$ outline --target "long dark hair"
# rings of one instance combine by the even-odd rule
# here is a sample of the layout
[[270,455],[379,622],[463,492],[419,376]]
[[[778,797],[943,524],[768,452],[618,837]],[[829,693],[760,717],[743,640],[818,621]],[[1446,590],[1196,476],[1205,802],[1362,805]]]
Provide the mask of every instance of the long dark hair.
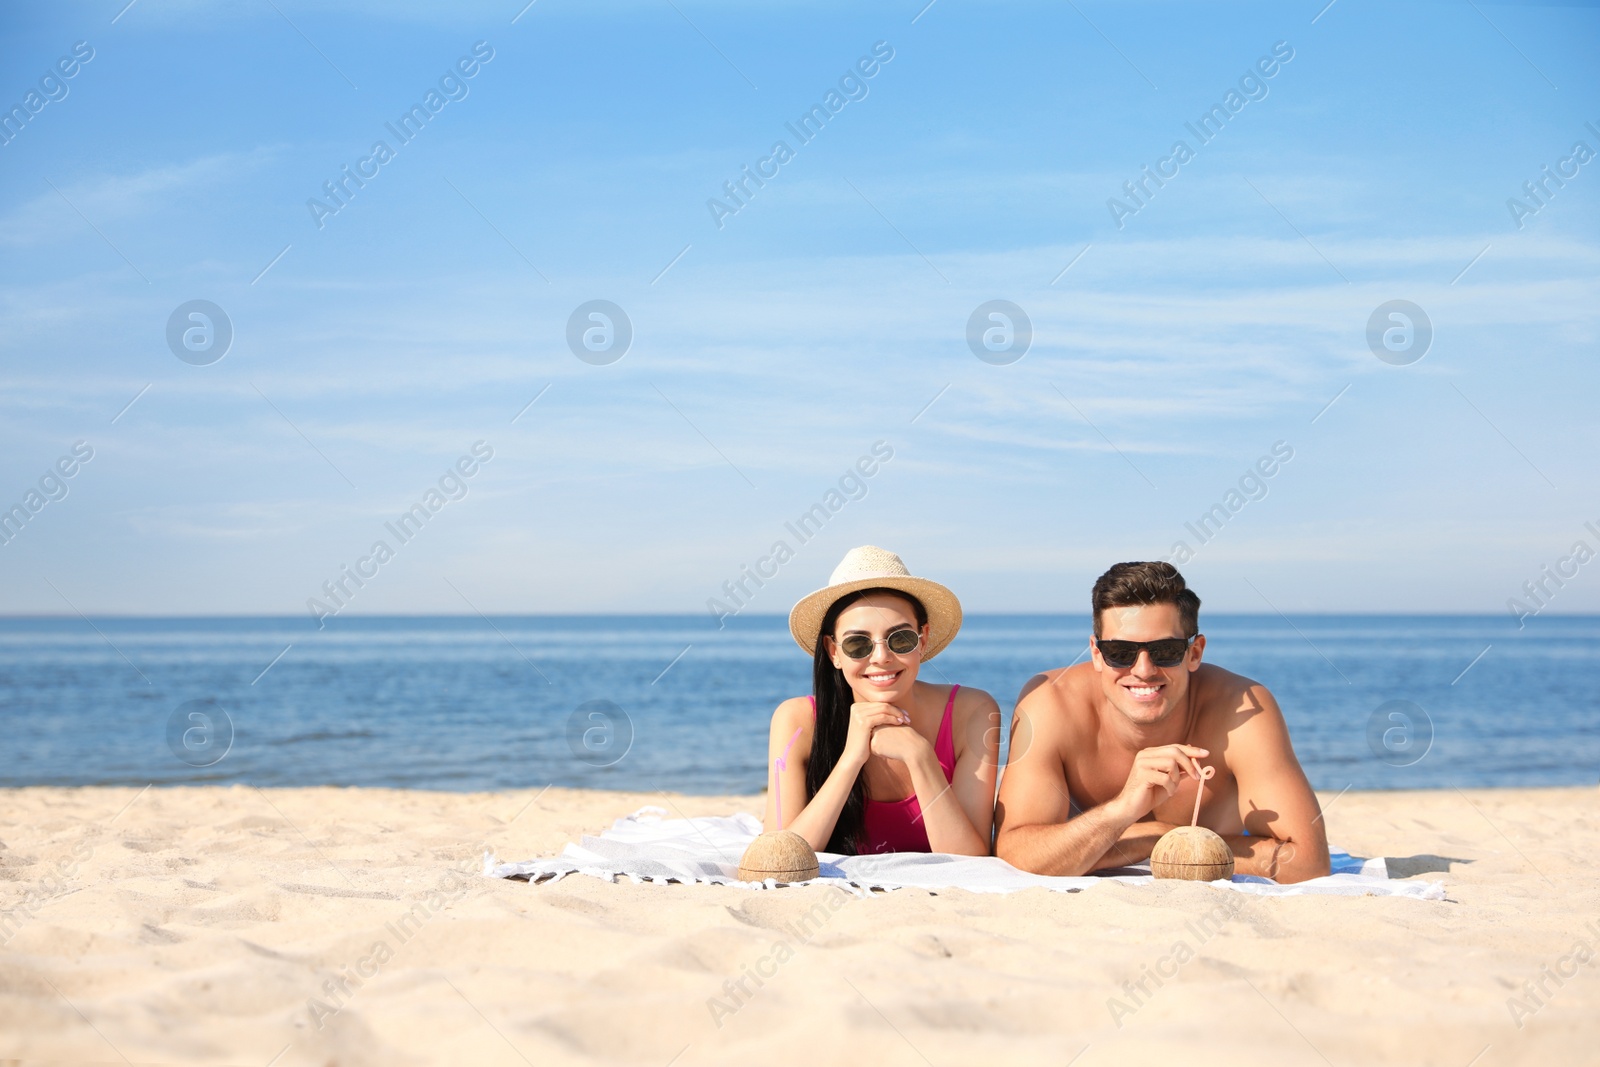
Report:
[[[887,588],[870,588],[845,595],[831,605],[821,623],[814,653],[813,692],[816,703],[816,720],[806,774],[807,797],[815,797],[844,753],[854,697],[842,671],[834,665],[827,649],[826,639],[832,637],[842,611],[859,600],[874,595],[894,596],[909,602],[913,608],[919,629],[927,624],[927,612],[922,603],[909,593]],[[866,796],[863,775],[858,774],[837,820],[825,850],[842,854],[858,854],[863,831]]]

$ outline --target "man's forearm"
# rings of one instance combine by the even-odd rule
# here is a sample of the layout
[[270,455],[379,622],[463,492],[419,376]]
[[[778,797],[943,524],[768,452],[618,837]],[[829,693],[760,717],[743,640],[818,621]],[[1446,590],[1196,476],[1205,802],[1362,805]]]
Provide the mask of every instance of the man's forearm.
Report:
[[997,841],[996,854],[1019,869],[1051,876],[1075,876],[1085,874],[1102,866],[1114,866],[1118,864],[1101,862],[1117,844],[1134,821],[1107,804],[1090,810],[1059,824],[1025,826],[1003,831]]
[[1093,871],[1133,865],[1149,859],[1155,845],[1165,833],[1173,829],[1175,825],[1154,821],[1139,821],[1128,826],[1119,837],[1092,866]]
[[1240,835],[1224,837],[1235,857],[1235,873],[1266,877],[1282,884],[1294,883],[1327,875],[1331,869],[1326,849],[1303,847],[1292,841],[1263,836]]

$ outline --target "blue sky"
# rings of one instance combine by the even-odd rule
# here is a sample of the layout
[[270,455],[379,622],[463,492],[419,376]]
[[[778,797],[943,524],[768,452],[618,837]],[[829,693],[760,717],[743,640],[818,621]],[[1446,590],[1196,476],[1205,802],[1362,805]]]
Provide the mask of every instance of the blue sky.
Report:
[[[18,503],[80,439],[94,452],[0,551],[0,613],[296,613],[384,539],[395,553],[347,600],[350,613],[699,611],[783,538],[795,552],[748,601],[748,611],[785,611],[856,544],[876,542],[953,587],[971,610],[1082,611],[1092,579],[1113,561],[1174,554],[1210,609],[1498,613],[1581,539],[1600,550],[1596,348],[1600,333],[1600,159],[1530,201],[1523,186],[1600,141],[1597,5],[1442,2],[905,4],[521,3],[175,3],[118,1],[5,9],[0,105],[19,105],[81,40],[94,52],[0,148],[0,507]],[[968,316],[990,299],[1016,303],[1033,323],[1031,347],[1014,363],[985,363],[967,345]],[[191,299],[220,305],[234,332],[224,359],[194,366],[168,349],[167,319]],[[1420,305],[1434,330],[1423,359],[1391,366],[1368,347],[1368,319],[1392,299]],[[622,359],[596,366],[568,349],[568,317],[597,298],[622,307],[634,333]],[[481,440],[494,456],[403,546],[385,530]],[[880,440],[893,454],[806,544],[785,531]],[[1278,444],[1292,452],[1204,545],[1188,529]],[[394,153],[321,227],[306,203],[384,139]],[[876,48],[891,52],[807,144],[788,129]],[[480,43],[481,61],[408,144],[387,130]],[[793,155],[719,227],[708,202],[782,140]],[[1193,156],[1119,224],[1107,203],[1182,140]],[[1188,129],[1277,48],[1286,55],[1206,144]],[[1600,561],[1551,589],[1550,612],[1600,611]]]

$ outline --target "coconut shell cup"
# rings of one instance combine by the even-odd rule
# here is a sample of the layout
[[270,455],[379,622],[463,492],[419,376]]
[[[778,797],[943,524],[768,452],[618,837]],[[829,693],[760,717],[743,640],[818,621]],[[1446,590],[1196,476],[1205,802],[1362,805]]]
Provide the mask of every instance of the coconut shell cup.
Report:
[[1151,853],[1151,870],[1156,878],[1208,881],[1233,878],[1235,866],[1234,857],[1226,841],[1212,830],[1198,826],[1179,826],[1159,838]]
[[819,862],[815,852],[807,841],[799,834],[789,830],[780,830],[761,834],[752,841],[741,858],[738,871],[739,879],[746,881],[800,882],[816,878],[819,873]]

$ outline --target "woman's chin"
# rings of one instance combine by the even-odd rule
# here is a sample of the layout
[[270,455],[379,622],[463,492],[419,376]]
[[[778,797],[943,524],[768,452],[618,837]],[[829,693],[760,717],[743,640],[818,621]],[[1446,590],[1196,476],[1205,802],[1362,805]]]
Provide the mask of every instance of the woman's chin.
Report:
[[914,679],[909,679],[902,675],[894,685],[885,687],[865,683],[851,687],[857,702],[868,703],[872,702],[899,705],[909,698],[914,686]]

